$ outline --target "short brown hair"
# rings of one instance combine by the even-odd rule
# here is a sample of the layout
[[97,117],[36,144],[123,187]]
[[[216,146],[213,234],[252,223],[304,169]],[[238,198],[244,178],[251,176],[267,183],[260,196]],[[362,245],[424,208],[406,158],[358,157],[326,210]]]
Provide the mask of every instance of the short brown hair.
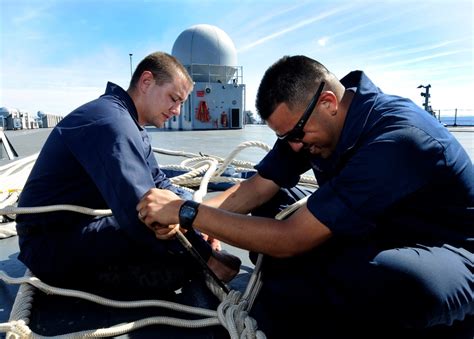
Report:
[[129,88],[135,88],[140,78],[144,71],[148,71],[152,73],[155,80],[158,85],[162,85],[166,83],[172,82],[177,75],[185,77],[190,83],[194,83],[184,66],[180,63],[178,59],[171,55],[163,52],[155,52],[145,57],[137,66],[132,76]]

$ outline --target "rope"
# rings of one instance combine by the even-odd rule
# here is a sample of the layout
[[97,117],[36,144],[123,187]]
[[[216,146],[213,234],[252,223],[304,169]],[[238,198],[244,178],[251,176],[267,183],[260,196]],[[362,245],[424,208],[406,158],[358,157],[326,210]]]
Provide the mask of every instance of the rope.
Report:
[[16,223],[14,222],[10,222],[8,223],[4,223],[0,224],[0,239],[5,238],[11,237],[17,235],[16,228]]
[[[187,157],[191,159],[182,161],[180,165],[173,165],[161,166],[164,168],[174,170],[180,170],[188,172],[180,176],[171,178],[172,182],[178,185],[194,187],[198,185],[200,178],[197,178],[201,173],[199,169],[204,173],[205,167],[198,167],[204,160],[215,160],[220,164],[219,168],[214,174],[210,181],[214,183],[232,183],[234,184],[243,180],[242,178],[237,178],[221,176],[229,165],[239,166],[233,169],[238,173],[254,169],[254,163],[248,162],[233,159],[236,155],[246,148],[255,147],[260,148],[268,152],[271,148],[267,144],[257,141],[248,141],[240,144],[224,159],[220,157],[177,151],[173,151],[157,148],[153,148],[154,152],[163,154]],[[305,185],[318,188],[317,180],[312,176],[302,175],[299,184]]]
[[235,149],[226,159],[216,156],[212,156],[204,154],[199,154],[187,152],[166,150],[159,148],[152,148],[155,153],[161,153],[161,154],[177,156],[192,158],[196,158],[211,157],[216,160],[220,163],[226,162],[227,159],[230,159],[230,165],[232,165],[248,169],[253,168],[254,164],[250,162],[238,160],[234,159],[234,155],[232,153],[236,154],[246,148],[253,147],[258,147],[268,152],[272,148],[264,143],[257,141],[248,141],[240,144]]
[[168,317],[151,317],[129,323],[112,326],[106,329],[102,329],[83,331],[65,334],[58,337],[63,338],[92,337],[107,337],[120,335],[147,326],[161,324],[186,328],[197,328],[202,327],[215,326],[220,324],[216,316],[217,312],[212,310],[179,304],[167,301],[157,300],[127,301],[117,301],[101,297],[90,293],[74,290],[58,288],[47,284],[32,276],[31,272],[28,269],[24,277],[17,278],[13,278],[0,271],[0,279],[10,284],[21,284],[18,294],[22,298],[16,298],[10,317],[10,322],[6,323],[0,324],[0,330],[8,333],[6,337],[26,338],[41,337],[31,331],[28,327],[26,321],[22,320],[29,317],[34,293],[33,286],[46,293],[69,297],[73,297],[86,300],[109,307],[120,308],[129,308],[158,307],[180,312],[184,312],[205,317],[207,318],[196,320],[191,320]]
[[[219,176],[220,175],[224,172],[228,165],[233,163],[233,161],[234,157],[244,149],[246,148],[253,147],[257,147],[262,149],[268,152],[271,148],[267,145],[263,143],[255,141],[247,141],[249,142],[244,142],[238,145],[228,156],[223,162],[219,169],[215,174],[215,176]],[[253,168],[253,164],[249,163],[245,163],[239,162],[240,167],[245,167],[250,166]]]
[[[0,279],[10,284],[21,284],[8,323],[0,324],[0,332],[7,332],[7,338],[41,338],[29,329],[28,322],[35,288],[49,294],[80,298],[111,307],[120,308],[161,307],[206,317],[198,320],[191,320],[168,317],[151,317],[128,323],[113,326],[109,328],[84,331],[61,335],[60,338],[93,337],[104,337],[121,335],[142,327],[159,324],[188,328],[194,328],[221,325],[227,329],[231,338],[265,338],[265,334],[257,329],[256,321],[248,315],[259,292],[262,285],[261,274],[261,266],[263,257],[260,253],[244,293],[234,290],[228,291],[227,286],[218,280],[209,269],[205,270],[207,286],[221,302],[216,311],[157,300],[125,301],[115,301],[85,292],[54,287],[44,283],[32,275],[28,269],[23,277],[13,279],[0,270]],[[250,163],[234,160],[235,155],[247,147],[259,147],[269,152],[270,147],[260,142],[243,142],[225,159],[189,153],[152,148],[155,152],[192,158],[184,161],[180,166],[167,166],[174,169],[184,169],[187,173],[170,179],[173,184],[182,187],[190,186],[199,188],[194,194],[194,200],[201,202],[207,192],[207,187],[210,182],[238,182],[244,179],[221,176],[230,164],[238,167],[237,171],[243,171],[254,166]],[[72,205],[58,205],[22,208],[11,206],[11,200],[4,199],[0,205],[0,215],[41,213],[64,210],[96,216],[106,216],[112,214],[111,210],[98,210]],[[21,171],[18,182],[24,184],[23,178],[30,169],[38,154],[24,159],[19,164],[0,167],[0,182],[8,182],[4,179],[16,171]],[[0,237],[14,235],[15,222],[11,222],[0,228]],[[306,198],[278,214],[276,218],[281,219],[288,215],[305,203]],[[185,248],[191,252],[195,249],[179,230],[176,235]],[[301,183],[311,186],[318,186],[314,179],[302,177]],[[9,227],[9,232],[2,233],[3,227]],[[5,192],[11,193],[9,189],[3,189],[0,193]]]
[[37,159],[38,153],[21,159],[0,167],[0,193],[6,193],[10,192],[14,190],[19,190],[23,187],[30,172],[34,163]]
[[55,205],[32,207],[23,207],[7,206],[1,209],[0,210],[0,214],[27,214],[42,213],[58,211],[69,211],[76,212],[93,216],[107,216],[112,215],[111,209],[99,209],[95,210],[90,208],[80,206],[64,204],[62,205]]
[[[158,324],[187,328],[193,328],[222,325],[227,329],[242,327],[242,336],[231,332],[231,338],[265,338],[264,334],[255,330],[255,321],[249,318],[246,306],[248,302],[242,300],[238,291],[231,291],[224,299],[216,311],[159,300],[125,301],[117,301],[101,297],[90,293],[74,290],[58,288],[47,284],[32,276],[28,269],[24,277],[13,278],[0,271],[0,279],[10,284],[21,284],[18,294],[22,298],[17,298],[12,310],[9,323],[0,324],[0,330],[7,331],[9,339],[13,334],[19,338],[41,337],[32,332],[27,326],[27,322],[21,319],[28,318],[33,300],[33,286],[45,293],[78,298],[97,303],[108,307],[125,308],[159,307],[181,312],[187,312],[191,314],[207,317],[199,320],[191,320],[167,317],[153,317],[135,321],[131,323],[113,326],[107,329],[76,332],[62,335],[58,338],[89,337],[103,337],[120,335],[142,327]],[[246,325],[251,324],[250,328]]]

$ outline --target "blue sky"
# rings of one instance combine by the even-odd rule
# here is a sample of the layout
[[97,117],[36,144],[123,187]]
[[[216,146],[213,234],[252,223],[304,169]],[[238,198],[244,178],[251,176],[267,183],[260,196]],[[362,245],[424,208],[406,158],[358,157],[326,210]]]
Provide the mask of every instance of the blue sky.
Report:
[[340,78],[355,68],[363,70],[384,92],[409,97],[421,106],[423,99],[417,86],[431,84],[431,104],[434,109],[466,109],[459,114],[474,115],[473,0],[400,0],[396,1],[368,0],[257,1],[211,0],[166,1],[158,0],[0,0],[0,105],[35,113],[40,110],[52,114],[65,115],[78,106],[101,95],[108,80],[127,88],[130,77],[130,62],[129,53],[133,53],[132,62],[133,66],[149,53],[159,50],[171,53],[173,44],[181,32],[196,24],[216,25],[228,34],[237,49],[238,66],[243,67],[243,81],[246,85],[246,109],[253,110],[256,92],[263,73],[272,63],[284,55],[304,54],[320,61]]

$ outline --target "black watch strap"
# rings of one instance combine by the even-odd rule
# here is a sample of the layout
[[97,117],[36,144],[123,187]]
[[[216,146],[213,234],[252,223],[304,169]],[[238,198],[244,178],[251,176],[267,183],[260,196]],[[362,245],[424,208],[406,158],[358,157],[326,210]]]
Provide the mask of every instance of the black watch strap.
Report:
[[197,215],[200,203],[190,200],[186,200],[181,206],[179,212],[179,220],[180,226],[184,229],[189,230],[193,228],[192,225]]

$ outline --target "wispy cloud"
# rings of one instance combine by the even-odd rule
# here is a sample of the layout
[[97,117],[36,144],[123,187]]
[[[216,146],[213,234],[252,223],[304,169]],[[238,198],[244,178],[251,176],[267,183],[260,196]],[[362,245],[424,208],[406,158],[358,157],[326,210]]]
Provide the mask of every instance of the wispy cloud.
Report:
[[19,26],[26,23],[38,18],[41,18],[43,15],[43,9],[33,8],[27,8],[21,13],[20,13],[12,18],[11,21],[15,26]]
[[[100,2],[92,0],[0,0],[2,27],[0,43],[0,105],[65,114],[77,106],[101,94],[107,81],[113,81],[126,88],[130,77],[129,53],[133,53],[133,66],[148,53],[158,50],[171,52],[173,42],[183,30],[193,25],[204,23],[218,26],[230,36],[238,50],[238,63],[244,67],[247,109],[252,110],[257,89],[266,67],[285,54],[304,54],[317,59],[326,64],[336,75],[341,76],[354,69],[364,69],[377,85],[391,93],[411,97],[417,102],[421,101],[416,85],[430,82],[433,86],[433,105],[439,107],[454,105],[465,108],[472,107],[473,75],[472,2],[464,0],[452,0],[448,10],[439,11],[439,0],[424,2],[409,0],[386,1],[372,0],[305,0],[292,3],[284,0],[265,0],[256,2],[249,0],[185,0],[177,2],[158,0],[139,1],[138,7],[135,0],[109,0]],[[445,93],[459,93],[454,104],[450,96],[443,105]],[[192,16],[183,15],[183,11],[190,12]]]
[[[248,32],[252,32],[259,29],[267,24],[271,24],[271,22],[283,16],[293,12],[297,10],[306,5],[306,3],[302,1],[289,6],[286,6],[282,8],[276,8],[268,12],[261,15],[255,16],[254,13],[249,13],[247,9],[241,9],[241,17],[246,18],[244,26],[240,21],[238,26],[239,30],[239,34],[247,34]],[[233,17],[237,13],[232,13]]]
[[397,67],[404,66],[411,64],[415,64],[424,61],[440,58],[457,54],[464,53],[468,53],[473,51],[470,49],[460,49],[456,50],[451,50],[434,54],[431,54],[414,58],[401,60],[395,62],[389,63],[378,64],[375,68],[384,68],[384,69]]
[[80,56],[52,66],[42,65],[30,65],[26,68],[22,62],[10,64],[2,70],[2,79],[0,95],[0,106],[12,107],[22,109],[35,113],[39,110],[57,114],[66,114],[80,105],[97,97],[103,93],[107,81],[112,81],[127,89],[130,76],[130,72],[128,60],[122,56],[121,52],[112,46],[104,46],[101,50],[85,57]]
[[[2,6],[4,11],[9,14],[10,18],[8,18],[11,24],[20,27],[29,24],[33,22],[41,22],[49,19],[51,14],[50,9],[56,4],[56,0],[25,1],[18,1],[6,0]],[[6,20],[6,17],[2,17],[2,20]]]
[[449,46],[457,44],[461,44],[468,39],[457,39],[453,40],[445,41],[433,44],[427,44],[412,48],[408,48],[403,45],[394,46],[384,49],[379,50],[373,55],[367,57],[368,60],[374,60],[391,58],[395,57],[406,56],[406,55],[423,53],[445,48],[453,48]]
[[286,28],[281,30],[258,39],[246,45],[237,51],[242,52],[247,51],[257,46],[267,42],[283,35],[294,31],[302,28],[309,25],[337,14],[348,9],[351,6],[342,6],[327,11],[320,14],[316,16],[303,20]]
[[[367,10],[365,10],[361,16],[366,18],[363,22],[359,24],[352,24],[352,13],[348,14],[344,19],[344,21],[351,23],[350,27],[348,29],[342,30],[331,35],[330,38],[334,41],[338,37],[346,36],[355,33],[359,32],[366,28],[381,25],[393,19],[404,15],[403,11],[401,12],[382,13],[382,15],[374,15]],[[378,32],[375,29],[374,32]],[[407,12],[409,10],[404,10]]]

